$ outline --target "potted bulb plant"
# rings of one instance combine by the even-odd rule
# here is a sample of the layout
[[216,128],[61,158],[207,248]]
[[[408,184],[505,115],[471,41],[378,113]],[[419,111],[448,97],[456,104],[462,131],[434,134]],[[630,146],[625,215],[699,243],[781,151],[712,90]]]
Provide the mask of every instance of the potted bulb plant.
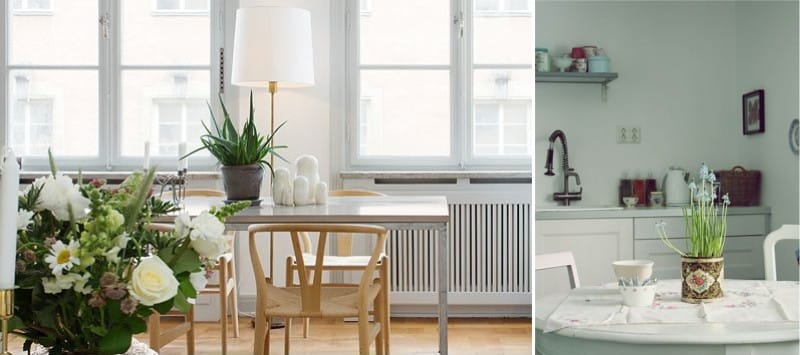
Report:
[[727,193],[722,196],[721,203],[715,204],[717,196],[714,186],[717,178],[704,162],[700,171],[700,182],[696,184],[693,180],[688,187],[691,195],[689,207],[683,207],[683,213],[685,224],[685,234],[687,238],[687,251],[682,251],[673,245],[667,235],[665,222],[661,221],[656,224],[656,229],[665,245],[676,252],[681,256],[682,301],[692,303],[699,303],[713,301],[723,297],[721,282],[724,276],[724,266],[723,251],[725,243],[727,207],[731,204]]
[[205,148],[220,162],[224,189],[226,194],[227,202],[250,200],[252,205],[258,205],[260,201],[260,191],[265,168],[273,175],[273,167],[267,158],[270,154],[287,161],[275,151],[286,146],[276,146],[272,144],[274,135],[285,123],[280,124],[271,134],[261,135],[258,131],[254,122],[253,94],[251,90],[250,96],[249,117],[239,133],[229,115],[221,95],[219,99],[224,118],[221,125],[217,122],[214,112],[209,105],[209,109],[211,116],[211,129],[203,122],[206,133],[200,138],[203,146],[181,157],[181,160]]

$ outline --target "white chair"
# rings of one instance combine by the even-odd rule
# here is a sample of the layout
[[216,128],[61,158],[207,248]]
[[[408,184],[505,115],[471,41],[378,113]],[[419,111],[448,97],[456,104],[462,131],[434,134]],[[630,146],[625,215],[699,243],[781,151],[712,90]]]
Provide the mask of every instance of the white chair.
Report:
[[561,267],[566,267],[569,275],[571,289],[580,287],[580,284],[577,272],[576,264],[572,253],[568,251],[567,252],[563,252],[535,255],[535,270],[543,270]]
[[769,281],[776,281],[777,279],[775,255],[775,247],[778,241],[783,240],[800,240],[800,225],[787,225],[782,226],[778,229],[768,234],[764,241],[763,245],[764,253],[765,279]]

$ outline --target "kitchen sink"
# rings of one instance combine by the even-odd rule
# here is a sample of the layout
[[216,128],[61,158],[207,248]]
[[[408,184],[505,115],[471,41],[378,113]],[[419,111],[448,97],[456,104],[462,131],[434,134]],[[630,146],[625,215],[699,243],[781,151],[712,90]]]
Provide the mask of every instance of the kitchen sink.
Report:
[[623,207],[606,205],[607,206],[594,206],[588,205],[584,206],[580,205],[575,206],[575,205],[566,206],[556,205],[548,205],[544,206],[536,206],[536,212],[547,212],[576,211],[614,211],[623,209]]

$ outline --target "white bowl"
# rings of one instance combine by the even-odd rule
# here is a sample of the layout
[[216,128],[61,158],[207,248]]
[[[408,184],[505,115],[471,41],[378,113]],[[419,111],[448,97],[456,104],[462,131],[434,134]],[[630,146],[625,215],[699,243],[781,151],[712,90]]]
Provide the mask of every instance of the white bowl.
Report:
[[638,280],[643,281],[651,277],[654,262],[650,260],[622,260],[613,262],[612,264],[616,277],[628,279],[638,278]]
[[648,285],[646,286],[620,286],[620,290],[622,297],[623,304],[630,307],[646,307],[652,305],[654,298],[656,289],[656,285]]
[[635,206],[638,202],[638,197],[636,196],[627,196],[622,198],[624,204],[629,208],[631,208]]
[[572,58],[568,57],[558,57],[554,59],[554,63],[556,67],[561,71],[559,72],[564,72],[567,68],[571,66],[573,61]]

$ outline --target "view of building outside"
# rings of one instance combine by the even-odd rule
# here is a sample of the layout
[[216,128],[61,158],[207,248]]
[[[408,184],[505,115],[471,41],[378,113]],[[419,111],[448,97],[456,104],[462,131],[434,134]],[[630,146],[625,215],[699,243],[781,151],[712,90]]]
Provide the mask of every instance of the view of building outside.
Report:
[[[101,150],[118,149],[121,156],[142,156],[145,141],[151,142],[151,155],[176,156],[179,142],[186,142],[190,150],[200,145],[199,138],[203,131],[200,122],[210,119],[206,105],[211,89],[209,0],[122,0],[119,5],[120,33],[113,33],[111,25],[98,26],[98,19],[112,21],[99,13],[97,0],[13,0],[8,13],[9,83],[9,140],[11,147],[24,156],[43,156],[50,146],[58,157],[97,157]],[[108,75],[120,90],[112,88],[109,94],[118,97],[118,114],[110,111],[105,118],[100,116],[100,100],[111,102],[99,91],[103,73]],[[119,130],[119,141],[101,147],[100,121]],[[121,54],[106,60],[98,55],[101,41],[118,44]],[[117,64],[120,71],[114,72],[110,64]],[[57,68],[38,68],[42,66],[57,66]]]
[[[358,156],[449,156],[451,141],[469,137],[451,137],[450,86],[451,19],[449,1],[412,0],[406,1],[380,0],[361,0],[359,31],[360,72],[361,92],[358,122],[359,134]],[[460,122],[471,123],[471,153],[477,156],[530,156],[532,149],[532,71],[530,67],[534,52],[531,25],[531,4],[529,0],[474,0],[473,7],[472,99],[469,105],[470,117],[457,117]]]

